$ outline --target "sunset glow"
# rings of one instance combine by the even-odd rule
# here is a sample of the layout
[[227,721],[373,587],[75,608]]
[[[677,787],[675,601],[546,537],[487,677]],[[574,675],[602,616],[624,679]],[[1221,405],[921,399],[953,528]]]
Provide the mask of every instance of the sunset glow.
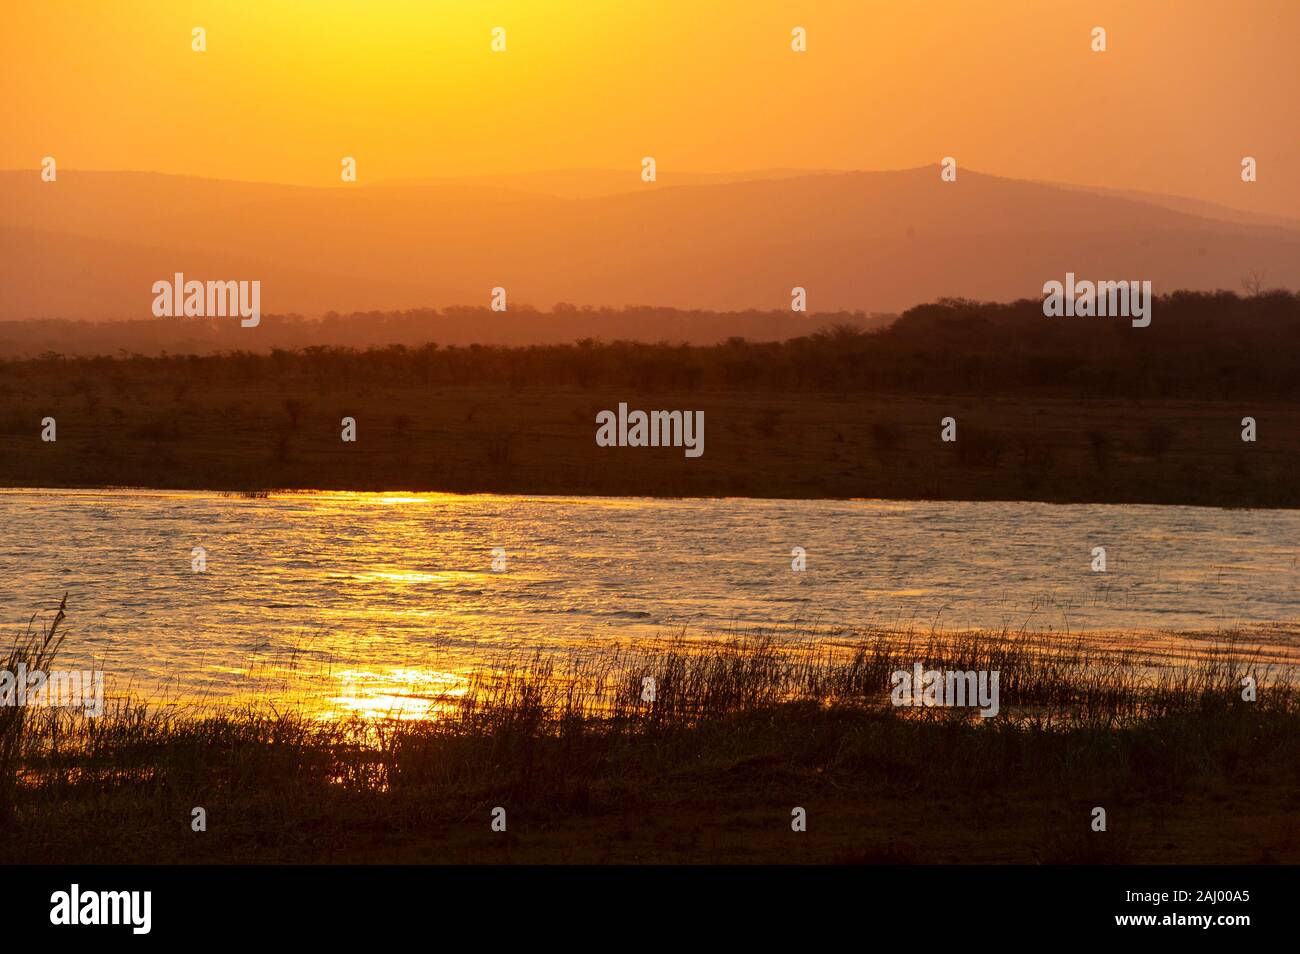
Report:
[[[1019,4],[950,0],[791,5],[770,0],[588,2],[572,0],[461,3],[450,0],[328,0],[310,5],[279,0],[171,3],[57,1],[13,6],[0,39],[8,94],[0,105],[0,168],[32,168],[51,153],[68,169],[132,170],[317,185],[337,184],[339,156],[357,156],[364,181],[576,169],[634,169],[644,154],[658,157],[666,184],[675,172],[729,172],[771,168],[892,169],[935,163],[942,155],[960,155],[966,167],[1007,176],[1181,194],[1243,207],[1300,215],[1300,180],[1279,171],[1300,161],[1293,40],[1300,32],[1300,6],[1283,0],[1255,0],[1229,5],[1193,0]],[[1271,171],[1248,195],[1214,170],[1236,166],[1244,142]],[[1091,56],[1086,38],[1094,24],[1105,24],[1111,43],[1103,64]],[[788,40],[794,26],[806,27],[810,53],[792,58]],[[189,34],[196,25],[207,29],[208,51],[192,53]],[[507,54],[490,50],[491,29],[506,28]]]
[[458,927],[497,944],[622,942],[671,949],[683,926],[716,928],[729,949],[788,925],[803,948],[855,922],[874,945],[915,945],[929,923],[971,943],[1041,948],[1159,925],[1242,944],[1253,924],[1286,923],[1300,757],[1300,0],[34,0],[0,14],[0,832],[6,862],[26,866],[4,898],[14,937],[64,941],[154,934],[175,950],[201,941],[324,946]]

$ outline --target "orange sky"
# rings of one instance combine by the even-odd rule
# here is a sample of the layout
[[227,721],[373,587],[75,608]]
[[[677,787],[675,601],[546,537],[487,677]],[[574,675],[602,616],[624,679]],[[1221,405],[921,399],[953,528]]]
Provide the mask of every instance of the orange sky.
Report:
[[[313,0],[224,0],[220,2],[54,1],[9,5],[0,37],[0,168],[34,168],[49,154],[65,169],[128,169],[310,184],[337,184],[340,156],[357,156],[361,180],[582,167],[636,169],[643,155],[654,155],[662,170],[725,171],[778,167],[877,169],[922,165],[952,154],[964,167],[1011,176],[1183,194],[1241,207],[1300,216],[1300,118],[1295,43],[1300,34],[1300,2],[1286,0],[1127,0],[1120,2],[1049,0],[786,0]],[[1243,154],[1258,158],[1260,182],[1245,186],[1238,175]],[[1088,34],[1096,24],[1108,28],[1109,52],[1092,54]],[[807,27],[809,52],[791,53],[790,29]],[[507,53],[489,50],[493,26],[507,28]],[[208,31],[207,53],[190,51],[193,26]]]

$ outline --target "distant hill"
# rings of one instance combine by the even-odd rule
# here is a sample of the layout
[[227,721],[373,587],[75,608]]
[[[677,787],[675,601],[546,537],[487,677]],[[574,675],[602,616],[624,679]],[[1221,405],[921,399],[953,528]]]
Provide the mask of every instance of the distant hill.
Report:
[[589,169],[568,169],[509,174],[393,180],[375,183],[378,187],[430,185],[443,187],[461,185],[497,187],[521,192],[565,198],[590,198],[629,192],[641,192],[686,185],[717,185],[756,180],[794,178],[835,173],[841,170],[771,169],[732,173],[700,173],[668,171],[651,183],[642,182],[639,167],[629,170]]
[[0,318],[150,319],[151,283],[181,270],[190,278],[260,279],[263,312],[303,314],[486,305],[493,286],[505,286],[511,304],[644,305],[725,311],[788,309],[791,287],[806,286],[810,311],[892,312],[946,296],[999,300],[1040,296],[1042,283],[1072,270],[1081,277],[1152,280],[1156,290],[1238,288],[1243,275],[1262,271],[1269,286],[1300,288],[1300,228],[1205,204],[1019,181],[962,170],[956,183],[941,183],[936,166],[902,171],[798,174],[777,170],[755,179],[703,176],[677,186],[667,171],[654,186],[619,188],[613,173],[580,172],[313,188],[137,173],[61,171],[57,183],[43,183],[35,171],[0,172]]

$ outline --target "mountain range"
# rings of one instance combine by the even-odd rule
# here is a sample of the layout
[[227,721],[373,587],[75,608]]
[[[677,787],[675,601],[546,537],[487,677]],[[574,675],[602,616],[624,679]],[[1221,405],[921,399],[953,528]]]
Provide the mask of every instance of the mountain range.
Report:
[[948,296],[997,301],[1042,296],[1042,284],[1070,272],[1091,279],[1151,281],[1157,294],[1179,288],[1239,290],[1245,275],[1261,276],[1268,287],[1300,288],[1300,222],[1187,199],[1009,179],[961,169],[955,182],[942,182],[937,165],[897,171],[857,172],[770,170],[744,175],[661,175],[660,182],[644,183],[634,171],[587,170],[314,187],[207,179],[151,173],[60,170],[56,182],[43,182],[37,170],[0,172],[0,318],[138,319],[151,317],[152,283],[182,271],[188,279],[261,280],[263,313],[304,315],[487,304],[496,285],[506,288],[508,305],[646,305],[722,310],[787,309],[794,286],[807,288],[808,311],[893,312]]

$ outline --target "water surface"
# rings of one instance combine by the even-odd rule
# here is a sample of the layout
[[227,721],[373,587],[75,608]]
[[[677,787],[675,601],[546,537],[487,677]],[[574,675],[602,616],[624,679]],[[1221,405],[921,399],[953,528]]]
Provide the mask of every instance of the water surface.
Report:
[[[310,703],[321,710],[380,711],[458,684],[466,671],[508,652],[556,652],[649,640],[683,630],[692,635],[777,631],[790,638],[815,638],[868,626],[985,627],[1070,633],[1125,630],[1218,632],[1244,627],[1264,643],[1288,644],[1300,621],[1300,512],[1142,506],[860,501],[683,500],[297,492],[257,500],[195,492],[0,490],[0,607],[11,634],[68,592],[70,634],[64,665],[91,662],[105,669],[110,692],[130,689],[148,696],[210,701],[275,695],[286,671],[311,674]],[[1091,570],[1096,545],[1107,550],[1106,573]],[[806,550],[807,571],[791,571],[794,547]],[[206,572],[191,570],[194,547],[206,551]],[[492,571],[495,548],[505,551],[505,570]]]

